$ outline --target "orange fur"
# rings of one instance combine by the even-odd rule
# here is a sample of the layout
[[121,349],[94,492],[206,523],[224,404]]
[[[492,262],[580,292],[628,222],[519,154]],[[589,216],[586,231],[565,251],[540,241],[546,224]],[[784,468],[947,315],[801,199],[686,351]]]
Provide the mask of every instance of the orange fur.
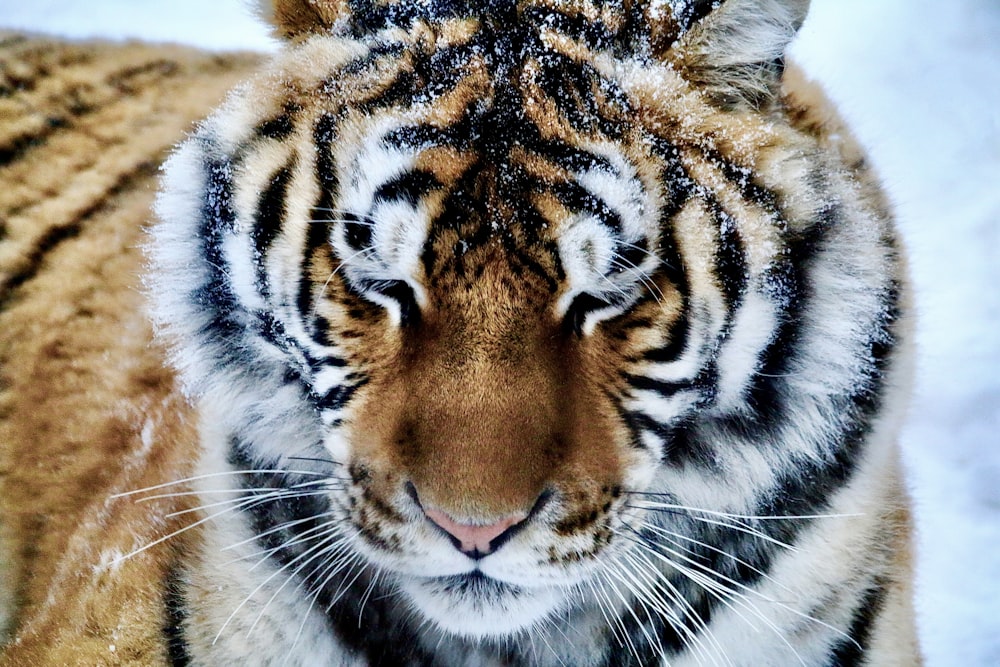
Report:
[[151,336],[139,290],[140,244],[155,189],[155,172],[167,149],[245,72],[253,57],[203,55],[179,48],[99,44],[67,44],[6,34],[1,43],[7,95],[0,103],[0,147],[16,158],[0,167],[0,215],[5,233],[0,243],[0,496],[4,553],[0,554],[0,574],[8,585],[2,605],[11,613],[11,642],[0,658],[2,665],[156,665],[167,658],[163,634],[163,577],[184,548],[185,540],[172,541],[117,563],[118,558],[182,525],[184,518],[158,519],[186,505],[173,499],[137,504],[132,497],[109,496],[187,476],[197,450],[188,407]]
[[[5,234],[0,243],[0,546],[11,642],[0,656],[0,666],[162,664],[166,661],[164,581],[198,541],[196,529],[122,560],[118,559],[188,524],[185,498],[163,498],[141,503],[123,493],[190,476],[197,453],[194,410],[185,400],[147,324],[139,288],[142,230],[155,189],[154,172],[167,150],[256,63],[252,57],[206,55],[169,47],[72,45],[7,36],[0,44],[9,96],[0,98],[0,148],[16,157],[0,167],[0,216]],[[474,282],[448,278],[458,234],[444,233],[435,242],[445,289],[425,310],[421,339],[406,345],[384,326],[385,312],[346,293],[331,277],[336,261],[324,246],[311,266],[316,283],[344,307],[325,306],[332,331],[356,334],[355,352],[369,368],[389,368],[358,393],[356,462],[375,475],[372,493],[388,496],[405,471],[426,505],[480,523],[528,511],[547,484],[558,483],[577,511],[563,521],[567,533],[614,497],[626,453],[593,445],[626,440],[599,389],[620,381],[620,363],[640,336],[663,335],[649,328],[574,349],[563,347],[549,312],[527,309],[547,287],[527,279],[512,283],[503,255],[483,247],[462,261],[482,271]],[[724,157],[759,170],[764,181],[783,193],[780,151],[808,143],[794,131],[770,133],[740,114],[712,114],[687,90],[637,89],[639,112],[650,125],[694,117],[701,127],[669,127],[693,173],[714,176],[713,165],[687,143],[711,136]],[[786,97],[797,131],[840,154],[854,172],[871,207],[884,213],[888,208],[859,150],[818,90],[793,69],[786,74]],[[887,619],[899,629],[878,633],[910,648],[875,646],[876,655],[916,655],[909,581],[909,520],[906,508],[893,506],[885,543],[898,553]],[[344,10],[340,2],[270,2],[266,9],[282,37],[298,40],[333,26]],[[323,73],[301,68],[290,57],[290,99],[305,117],[318,112],[308,100]],[[448,182],[465,169],[469,156],[439,149],[424,156],[422,165]],[[639,307],[627,317],[672,322],[680,312],[679,296],[664,283],[662,302]],[[485,76],[433,111],[445,125],[489,83]],[[555,135],[570,134],[555,112],[540,105],[533,120]],[[532,172],[556,182],[567,175],[538,159],[527,165]],[[555,199],[540,202],[539,209],[555,223],[564,213]],[[688,255],[709,257],[714,239],[698,237]],[[666,93],[676,94],[671,104],[640,102]],[[381,91],[361,90],[346,96],[355,102]],[[885,495],[902,503],[903,491],[894,485]],[[344,315],[353,307],[367,310],[361,319]],[[336,82],[350,92],[352,80]]]
[[277,37],[291,40],[303,38],[311,34],[330,29],[347,11],[346,2],[341,0],[266,0],[259,5],[262,16],[272,27]]

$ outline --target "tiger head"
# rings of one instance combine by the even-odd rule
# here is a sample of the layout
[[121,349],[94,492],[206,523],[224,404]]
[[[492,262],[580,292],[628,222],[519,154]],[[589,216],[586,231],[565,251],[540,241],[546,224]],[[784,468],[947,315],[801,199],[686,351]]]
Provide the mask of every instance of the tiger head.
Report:
[[[781,480],[782,454],[760,442],[776,434],[749,434],[768,405],[749,396],[783,400],[795,390],[778,384],[796,359],[789,313],[801,275],[786,251],[822,215],[833,185],[816,180],[814,140],[791,126],[781,107],[782,52],[805,16],[805,0],[698,2],[388,2],[277,0],[263,8],[286,43],[267,71],[238,90],[169,160],[150,251],[157,321],[174,343],[174,359],[218,439],[205,447],[224,451],[225,467],[286,473],[249,475],[247,492],[266,484],[289,492],[249,506],[261,535],[291,554],[307,553],[312,539],[337,545],[300,575],[312,586],[348,587],[354,569],[402,592],[412,607],[450,633],[480,637],[509,635],[572,608],[582,596],[605,596],[607,605],[620,605],[604,584],[657,558],[636,546],[648,530],[675,532],[683,550],[712,542],[712,527],[662,513],[650,521],[650,496],[673,506],[748,513],[762,506]],[[800,443],[803,456],[823,450],[820,436]]]

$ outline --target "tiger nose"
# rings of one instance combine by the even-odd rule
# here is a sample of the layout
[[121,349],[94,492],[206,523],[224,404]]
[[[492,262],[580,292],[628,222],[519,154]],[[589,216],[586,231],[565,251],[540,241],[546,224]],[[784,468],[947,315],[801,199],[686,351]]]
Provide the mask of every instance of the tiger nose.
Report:
[[457,522],[448,515],[440,510],[425,508],[424,512],[428,519],[448,534],[457,548],[465,554],[473,558],[483,558],[494,551],[515,532],[519,525],[524,522],[528,515],[524,512],[513,514],[493,523],[482,525]]

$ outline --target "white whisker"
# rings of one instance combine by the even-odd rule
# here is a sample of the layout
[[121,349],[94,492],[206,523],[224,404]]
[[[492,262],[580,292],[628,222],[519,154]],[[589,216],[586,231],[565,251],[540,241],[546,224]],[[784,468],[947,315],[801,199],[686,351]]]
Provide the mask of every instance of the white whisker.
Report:
[[[222,635],[225,630],[244,606],[259,592],[276,577],[280,575],[290,568],[298,561],[312,553],[323,546],[323,542],[314,545],[287,563],[284,564],[273,572],[257,585],[229,615],[218,631],[212,643],[215,644]],[[260,618],[259,614],[257,618],[248,631],[248,635]],[[337,534],[333,533],[328,539],[332,539],[336,538]],[[291,579],[291,577],[287,577],[286,582]]]
[[[204,489],[158,494],[140,497],[136,502],[147,502],[159,499],[233,493],[255,493],[301,489],[310,487],[323,486],[327,489],[338,488],[334,483],[328,480],[316,480],[292,485],[285,487],[244,487],[225,489]],[[343,485],[345,481],[335,480],[338,484]]]
[[267,474],[294,475],[300,475],[320,477],[330,477],[327,474],[311,471],[276,469],[253,469],[247,470],[230,471],[198,475],[137,489],[110,495],[110,499],[122,498],[160,489],[201,480],[222,477],[240,475]]
[[[713,663],[717,662],[699,635],[700,631],[716,649],[718,655],[722,655],[727,663],[732,664],[724,649],[712,632],[707,623],[696,611],[693,606],[646,556],[641,549],[629,554],[629,558],[637,568],[647,571],[652,584],[652,591],[656,596],[663,610],[663,616],[671,626],[678,631],[686,646],[691,647],[697,652],[712,659]],[[679,616],[673,605],[656,593],[656,588],[662,588],[674,603],[679,606],[683,617]],[[690,629],[683,618],[689,619],[695,629]]]
[[[259,539],[304,523],[310,522],[322,517],[337,515],[337,511],[329,511],[303,518],[284,522],[244,540],[234,543],[222,548],[221,551],[226,551],[234,549]],[[262,553],[272,550],[268,549],[257,553]],[[242,557],[238,560],[243,560],[247,557]]]
[[327,495],[327,490],[304,491],[284,491],[276,490],[269,493],[245,495],[235,498],[203,504],[196,507],[180,510],[166,514],[165,517],[171,518],[231,504],[247,503],[245,509],[268,502],[290,498],[301,498]]
[[[641,528],[651,531],[668,540],[678,548],[696,556],[693,551],[676,541],[681,540],[695,544],[720,555],[750,570],[783,589],[790,592],[787,588],[765,572],[742,559],[721,549],[699,540],[648,522],[641,522]],[[637,528],[629,526],[634,530]]]

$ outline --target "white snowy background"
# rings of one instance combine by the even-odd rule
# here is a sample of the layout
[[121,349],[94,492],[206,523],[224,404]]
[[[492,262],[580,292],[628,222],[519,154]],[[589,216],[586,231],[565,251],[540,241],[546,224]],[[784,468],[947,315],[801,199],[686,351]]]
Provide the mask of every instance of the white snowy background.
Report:
[[[1000,667],[1000,328],[1000,0],[813,0],[811,14],[792,52],[826,86],[870,152],[895,204],[902,232],[911,255],[919,312],[919,383],[903,445],[916,507],[919,534],[918,607],[922,637],[929,667]],[[274,45],[241,0],[4,0],[0,5],[0,27],[28,29],[76,37],[97,36],[183,42],[216,49],[274,49]]]

